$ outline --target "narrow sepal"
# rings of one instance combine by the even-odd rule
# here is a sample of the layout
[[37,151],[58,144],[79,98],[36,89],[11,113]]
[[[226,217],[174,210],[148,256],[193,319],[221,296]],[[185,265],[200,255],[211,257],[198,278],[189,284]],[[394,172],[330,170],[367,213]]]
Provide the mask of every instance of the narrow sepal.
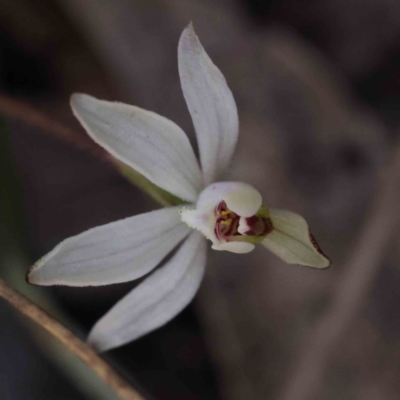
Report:
[[71,98],[71,106],[74,113],[91,138],[116,158],[136,170],[156,185],[182,199],[189,201],[195,201],[199,192],[203,186],[201,172],[192,148],[186,135],[175,123],[155,113],[134,106],[121,103],[98,100],[91,96],[83,94],[74,94]]
[[120,301],[103,317],[96,323],[89,335],[88,342],[101,351],[117,347],[136,339],[165,324],[175,316],[191,301],[198,289],[204,273],[206,257],[205,237],[194,231],[185,241],[171,260],[152,274]]
[[238,137],[239,123],[236,105],[232,94],[221,71],[217,68],[205,51],[194,31],[192,24],[189,24],[182,33],[178,48],[178,61],[181,83],[184,96],[193,121],[199,146],[201,164],[206,186],[219,178],[231,161]]
[[179,208],[173,207],[159,210],[139,215],[94,228],[63,241],[33,266],[28,273],[27,278],[30,283],[40,285],[95,286],[124,282],[136,279],[150,272],[191,230],[180,221]]

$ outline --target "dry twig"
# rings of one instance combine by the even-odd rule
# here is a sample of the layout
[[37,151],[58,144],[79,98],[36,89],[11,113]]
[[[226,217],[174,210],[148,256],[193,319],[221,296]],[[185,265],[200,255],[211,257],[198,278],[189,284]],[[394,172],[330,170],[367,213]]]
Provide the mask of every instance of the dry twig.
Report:
[[400,147],[398,147],[390,167],[383,171],[376,191],[377,196],[364,228],[346,264],[343,268],[344,272],[333,295],[325,314],[317,323],[302,351],[288,382],[278,398],[285,400],[309,400],[316,397],[322,385],[325,370],[339,342],[349,327],[362,306],[380,267],[383,263],[387,247],[390,243],[393,232],[398,222],[398,207],[400,199]]
[[29,125],[36,127],[42,131],[52,136],[66,141],[74,145],[79,149],[88,151],[106,161],[111,161],[111,157],[101,148],[94,143],[87,135],[79,134],[80,133],[52,119],[44,113],[37,110],[31,106],[19,100],[14,99],[4,94],[0,94],[0,113],[5,116],[18,119]]
[[76,355],[88,365],[103,381],[109,385],[122,400],[144,400],[144,397],[140,394],[124,379],[102,358],[89,346],[56,320],[43,310],[24,297],[13,290],[2,280],[0,280],[0,296],[16,309],[34,321],[62,343],[67,349]]

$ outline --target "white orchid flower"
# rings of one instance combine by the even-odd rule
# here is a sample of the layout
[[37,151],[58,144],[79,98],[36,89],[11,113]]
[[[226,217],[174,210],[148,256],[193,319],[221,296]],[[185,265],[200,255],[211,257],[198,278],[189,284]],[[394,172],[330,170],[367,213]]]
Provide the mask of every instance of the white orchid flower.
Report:
[[33,266],[27,275],[30,283],[42,285],[96,286],[125,282],[142,277],[157,267],[172,250],[179,247],[170,259],[117,304],[95,324],[87,340],[100,350],[108,350],[136,339],[168,322],[190,302],[198,289],[204,273],[207,252],[206,239],[211,240],[213,249],[245,254],[260,243],[288,263],[294,263],[319,268],[329,267],[330,261],[321,251],[309,231],[306,221],[300,216],[288,211],[268,209],[262,202],[261,194],[248,184],[236,182],[218,182],[231,161],[238,136],[238,115],[234,99],[222,74],[207,55],[190,24],[182,33],[178,49],[179,72],[184,96],[192,118],[199,146],[201,171],[187,136],[175,123],[154,113],[137,107],[115,102],[101,101],[85,94],[73,94],[71,101],[72,110],[91,138],[120,161],[137,171],[157,186],[183,200],[184,205],[157,210],[94,228],[65,240]]

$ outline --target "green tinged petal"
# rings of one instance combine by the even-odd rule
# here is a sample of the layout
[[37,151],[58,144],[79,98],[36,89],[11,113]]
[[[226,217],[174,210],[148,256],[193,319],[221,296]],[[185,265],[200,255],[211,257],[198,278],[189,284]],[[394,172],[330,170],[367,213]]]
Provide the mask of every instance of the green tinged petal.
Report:
[[286,262],[290,264],[298,264],[311,267],[320,268],[327,268],[331,263],[329,258],[324,254],[311,234],[307,223],[303,217],[290,211],[270,209],[270,215],[274,229],[264,240],[262,244],[271,251]]

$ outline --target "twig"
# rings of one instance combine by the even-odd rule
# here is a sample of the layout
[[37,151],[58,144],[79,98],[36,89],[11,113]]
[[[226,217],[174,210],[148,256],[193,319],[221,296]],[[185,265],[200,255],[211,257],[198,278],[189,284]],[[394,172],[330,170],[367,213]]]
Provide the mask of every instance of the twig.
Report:
[[0,94],[0,113],[9,117],[19,119],[27,124],[38,128],[42,131],[49,134],[54,137],[64,140],[73,144],[80,149],[88,151],[104,160],[111,162],[111,157],[101,148],[94,143],[87,135],[79,134],[79,132],[67,127],[59,122],[55,121],[45,114],[28,105],[21,101],[14,99],[3,94]]
[[76,355],[82,360],[105,382],[109,385],[122,400],[145,400],[143,396],[141,395],[125,380],[103,359],[90,347],[55,319],[43,310],[21,295],[8,286],[3,280],[0,280],[0,296],[16,309],[31,319],[60,341],[67,349]]
[[386,170],[382,172],[381,179],[378,183],[377,196],[365,226],[356,245],[343,269],[344,273],[338,284],[336,292],[333,293],[330,305],[323,316],[317,323],[302,351],[290,377],[281,394],[278,398],[285,400],[309,400],[315,398],[321,388],[325,370],[339,342],[362,306],[380,267],[383,263],[386,250],[398,221],[398,210],[400,199],[400,148],[397,148],[391,166]]
[[21,120],[27,124],[37,127],[42,131],[54,137],[68,142],[74,145],[78,148],[86,151],[106,162],[119,172],[128,180],[148,195],[155,201],[163,206],[172,206],[185,203],[184,201],[171,194],[155,185],[137,171],[114,158],[107,152],[90,139],[88,135],[82,135],[75,131],[58,122],[53,120],[45,114],[22,102],[11,98],[5,95],[0,94],[0,113],[12,118],[16,118]]

